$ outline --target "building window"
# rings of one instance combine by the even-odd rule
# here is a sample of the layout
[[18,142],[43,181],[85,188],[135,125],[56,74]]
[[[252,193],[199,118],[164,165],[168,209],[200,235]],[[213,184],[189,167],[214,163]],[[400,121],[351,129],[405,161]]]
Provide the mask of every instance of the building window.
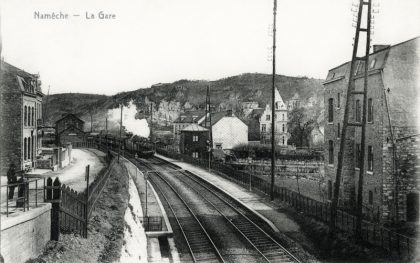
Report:
[[286,137],[282,136],[282,144],[285,145],[285,138]]
[[355,115],[356,122],[361,122],[361,107],[360,100],[356,100],[356,117]]
[[341,100],[341,94],[339,93],[337,93],[337,108],[340,108]]
[[369,98],[368,101],[368,122],[373,122],[373,102],[372,98]]
[[372,205],[373,203],[373,192],[371,191],[369,191],[369,198],[368,202],[369,200],[369,205]]
[[340,123],[337,123],[337,138],[341,138],[340,137],[341,130]]
[[333,98],[330,98],[328,101],[328,122],[331,123],[332,123],[334,118],[333,115],[334,117],[333,106],[334,108],[333,102]]
[[216,149],[222,149],[222,143],[216,143],[215,145]]
[[283,122],[285,119],[285,114],[283,112],[282,117]]
[[35,126],[35,110],[33,106],[32,109],[32,126]]
[[282,132],[285,132],[285,124],[282,124]]
[[355,149],[355,166],[356,168],[360,168],[360,163],[361,149],[361,145],[359,144],[354,145],[356,146]]
[[193,142],[198,142],[198,137],[199,136],[195,135],[193,137]]
[[27,124],[27,106],[25,106],[24,109],[24,126],[28,125]]
[[27,138],[24,138],[24,160],[28,159],[27,158]]
[[27,144],[28,142],[28,148],[27,146],[28,151],[27,158],[30,159],[31,159],[31,138],[28,138]]
[[328,161],[329,159],[329,164],[334,164],[334,145],[332,140],[329,140],[329,156]]
[[270,121],[270,115],[266,115],[266,121]]
[[193,158],[198,158],[198,152],[193,152]]
[[370,68],[370,69],[374,68],[376,64],[376,59],[374,59],[371,61]]
[[373,171],[373,146],[368,146],[368,166],[367,171]]
[[266,132],[266,124],[262,124],[261,129],[262,132]]

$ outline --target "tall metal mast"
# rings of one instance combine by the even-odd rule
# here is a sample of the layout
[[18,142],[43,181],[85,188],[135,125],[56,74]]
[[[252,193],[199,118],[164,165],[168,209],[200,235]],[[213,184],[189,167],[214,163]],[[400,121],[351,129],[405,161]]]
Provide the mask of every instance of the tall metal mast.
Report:
[[[347,130],[349,126],[361,127],[361,153],[358,161],[360,168],[358,184],[357,207],[357,212],[356,235],[360,238],[362,217],[363,193],[363,177],[365,169],[364,165],[365,161],[365,142],[367,102],[368,75],[371,27],[371,14],[372,0],[360,0],[359,2],[356,29],[353,47],[352,60],[351,60],[345,108],[344,112],[343,123],[340,139],[340,145],[338,155],[336,177],[334,185],[334,194],[331,206],[330,225],[330,234],[334,233],[335,229],[335,222],[337,214],[338,199],[344,159],[344,153],[347,136]],[[351,98],[355,95],[359,95],[363,96],[363,114],[361,123],[356,120],[352,123],[349,123],[349,113],[350,105],[353,100]],[[355,65],[357,61],[364,61],[364,86],[363,91],[355,91]],[[366,44],[365,57],[357,57],[360,32],[366,32]],[[366,4],[368,8],[367,13],[367,24],[365,28],[361,27],[363,12],[363,8]]]
[[208,154],[208,168],[210,171],[211,167],[211,160],[213,143],[212,138],[212,130],[211,111],[210,92],[210,86],[207,86],[206,100],[205,111],[205,124],[204,126],[209,128],[209,137]]
[[272,122],[271,129],[271,144],[272,148],[271,165],[271,176],[270,199],[274,201],[274,194],[275,172],[275,144],[276,146],[275,137],[275,89],[276,67],[276,62],[275,58],[276,46],[276,22],[277,4],[277,0],[274,0],[273,15],[273,50],[272,73],[272,111],[271,118]]

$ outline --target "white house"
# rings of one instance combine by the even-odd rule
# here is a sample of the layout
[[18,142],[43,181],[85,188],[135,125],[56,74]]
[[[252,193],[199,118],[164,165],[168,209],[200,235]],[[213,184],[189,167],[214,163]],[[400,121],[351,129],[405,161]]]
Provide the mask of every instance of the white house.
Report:
[[[276,145],[287,146],[288,136],[289,136],[287,128],[288,116],[288,108],[284,102],[278,90],[276,88],[275,93],[275,117],[274,115],[275,121],[275,133]],[[271,142],[271,136],[272,112],[271,105],[267,104],[265,109],[263,113],[260,118],[260,125],[261,143],[265,144]]]
[[223,112],[212,113],[212,129],[213,149],[231,149],[240,144],[248,144],[248,126],[241,120],[237,117],[230,111],[223,111]]

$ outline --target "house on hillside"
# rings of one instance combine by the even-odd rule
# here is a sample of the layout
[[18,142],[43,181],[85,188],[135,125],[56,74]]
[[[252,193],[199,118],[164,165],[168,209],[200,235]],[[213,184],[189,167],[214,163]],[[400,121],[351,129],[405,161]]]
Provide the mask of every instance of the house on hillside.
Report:
[[190,156],[194,158],[203,159],[207,159],[208,157],[207,145],[206,143],[209,138],[209,129],[201,126],[195,123],[194,123],[186,127],[181,130],[180,141],[180,153]]
[[82,142],[86,140],[86,135],[84,131],[84,121],[79,118],[75,115],[71,113],[65,115],[55,122],[56,132],[56,138],[57,144],[61,145],[65,145],[68,143]]
[[201,124],[202,120],[203,122],[205,118],[205,110],[199,110],[195,111],[189,111],[181,113],[180,114],[178,118],[173,122],[173,128],[174,144],[179,145],[180,141],[181,130],[195,123],[197,124]]
[[265,110],[266,109],[260,108],[256,108],[258,109],[253,109],[251,113],[249,114],[247,119],[248,131],[248,141],[256,142],[260,142],[261,140],[260,120]]
[[[248,126],[240,119],[233,114],[231,110],[227,111],[216,112],[211,114],[211,129],[213,145],[213,149],[220,149],[227,150],[232,149],[236,146],[242,144],[248,144]],[[202,122],[202,126],[204,126],[204,122]]]
[[[417,109],[420,101],[419,45],[419,37],[393,46],[374,46],[367,65],[361,59],[355,63],[355,91],[363,91],[364,81],[364,69],[368,66],[367,121],[366,132],[363,189],[363,212],[367,217],[382,222],[419,221],[419,187],[418,180],[420,173],[418,166],[420,147],[419,113]],[[329,196],[332,197],[333,188],[337,166],[337,158],[340,145],[340,140],[348,81],[350,61],[329,70],[325,83],[325,117],[326,121],[324,135],[325,174],[327,179]],[[340,189],[340,200],[342,206],[355,207],[357,199],[361,149],[361,127],[350,126],[347,131],[342,178]],[[352,98],[349,110],[349,122],[360,123],[362,119],[363,95],[356,94]]]
[[289,111],[293,111],[291,110],[301,107],[301,101],[298,93],[295,93],[294,96],[287,101],[287,107]]
[[0,61],[1,65],[0,80],[0,103],[1,107],[0,114],[1,117],[0,140],[1,149],[0,154],[0,175],[6,175],[9,168],[12,163],[16,166],[17,170],[23,170],[26,168],[32,168],[36,167],[37,157],[41,151],[41,137],[38,131],[42,121],[42,99],[44,95],[41,89],[41,83],[38,75],[28,73],[3,61]]
[[[275,89],[275,117],[274,115],[275,123],[275,134],[276,144],[282,146],[287,146],[287,142],[289,136],[287,128],[288,116],[288,109],[283,100],[278,90],[279,89]],[[260,125],[261,143],[266,144],[271,143],[271,135],[272,115],[272,111],[271,104],[267,104],[265,109],[263,113],[261,114],[260,119]]]

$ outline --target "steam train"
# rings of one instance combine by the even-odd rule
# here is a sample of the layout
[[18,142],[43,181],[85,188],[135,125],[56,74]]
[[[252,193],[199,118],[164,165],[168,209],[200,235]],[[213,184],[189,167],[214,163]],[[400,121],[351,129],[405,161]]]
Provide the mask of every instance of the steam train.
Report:
[[119,144],[126,155],[128,153],[134,157],[136,155],[141,158],[150,158],[154,156],[155,152],[155,147],[153,143],[148,139],[143,138],[140,140],[134,140],[130,138],[124,137],[121,138],[122,141],[120,145],[120,137],[108,134],[106,135],[96,135],[93,139],[97,145],[101,145],[102,149],[108,149],[112,151],[118,151]]

